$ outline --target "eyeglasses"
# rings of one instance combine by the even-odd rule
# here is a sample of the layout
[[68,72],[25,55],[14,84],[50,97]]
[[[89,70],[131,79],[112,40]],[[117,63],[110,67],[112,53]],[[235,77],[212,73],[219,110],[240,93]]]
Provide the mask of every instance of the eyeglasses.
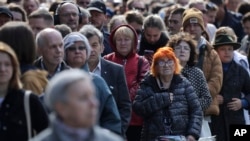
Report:
[[59,14],[60,16],[65,17],[70,17],[71,16],[76,17],[80,14],[76,13],[62,13],[64,14]]
[[145,11],[145,8],[135,7],[132,9],[137,10],[142,12]]
[[70,52],[74,52],[78,50],[81,51],[86,49],[86,47],[84,46],[80,46],[78,47],[70,47],[66,50],[72,51]]
[[173,60],[170,60],[166,61],[158,61],[158,65],[162,67],[165,65],[165,66],[168,65],[166,66],[171,66],[175,63],[174,62]]

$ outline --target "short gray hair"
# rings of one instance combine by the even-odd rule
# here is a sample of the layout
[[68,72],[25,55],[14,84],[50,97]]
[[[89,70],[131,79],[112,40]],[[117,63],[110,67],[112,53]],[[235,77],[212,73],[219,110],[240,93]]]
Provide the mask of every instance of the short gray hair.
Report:
[[58,102],[66,102],[67,100],[67,88],[76,82],[81,81],[89,82],[93,84],[92,81],[90,74],[79,69],[68,69],[70,70],[65,70],[55,75],[50,81],[47,86],[45,90],[45,94],[44,99],[46,105],[50,110],[55,111],[55,104]]
[[59,36],[62,36],[60,32],[57,30],[53,28],[46,28],[42,30],[37,34],[36,38],[35,42],[36,41],[37,48],[38,46],[40,48],[46,46],[47,44],[46,35],[47,35],[53,32],[57,33]]
[[80,30],[79,32],[88,38],[88,39],[96,35],[97,36],[98,36],[100,44],[103,44],[104,38],[102,32],[94,26],[92,25],[84,25]]

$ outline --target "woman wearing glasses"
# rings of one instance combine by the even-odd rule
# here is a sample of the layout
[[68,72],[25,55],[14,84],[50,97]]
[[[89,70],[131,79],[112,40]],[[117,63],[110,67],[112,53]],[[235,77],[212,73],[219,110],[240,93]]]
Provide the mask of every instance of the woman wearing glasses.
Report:
[[199,100],[195,92],[193,87],[188,80],[180,75],[181,71],[181,66],[173,51],[170,47],[164,47],[157,50],[153,57],[150,74],[147,76],[141,84],[136,96],[135,100],[133,104],[133,110],[139,115],[144,118],[144,123],[142,131],[142,136],[141,141],[155,141],[159,136],[170,135],[179,135],[186,136],[187,141],[193,141],[198,140],[200,134],[202,119],[202,111]]
[[[98,122],[100,126],[120,135],[121,133],[121,121],[117,106],[110,90],[107,84],[103,78],[93,73],[90,73],[91,77],[93,78],[93,82],[95,86],[99,103],[99,116]],[[79,32],[73,32],[64,37],[63,42],[64,42],[65,56],[64,58],[66,62],[70,67],[74,68],[78,68],[83,70],[87,72],[89,72],[89,68],[87,62],[91,54],[91,48],[90,46],[87,38]]]
[[[167,46],[172,47],[176,56],[179,60],[183,68],[181,72],[181,74],[187,78],[191,83],[199,99],[203,113],[208,108],[212,101],[212,98],[207,85],[205,77],[203,73],[199,68],[195,66],[197,62],[197,57],[198,55],[196,51],[196,42],[192,37],[190,34],[182,32],[179,33],[171,37],[169,41]],[[211,136],[211,132],[208,123],[208,121],[207,117],[203,120],[202,124],[201,137],[207,137]]]

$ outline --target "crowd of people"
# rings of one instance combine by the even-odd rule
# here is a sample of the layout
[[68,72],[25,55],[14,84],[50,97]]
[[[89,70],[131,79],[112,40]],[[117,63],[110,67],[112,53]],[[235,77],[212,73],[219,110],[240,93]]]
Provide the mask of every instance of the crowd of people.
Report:
[[0,3],[0,140],[41,141],[161,141],[171,138],[184,138],[188,141],[196,141],[204,138],[220,141],[230,141],[230,125],[245,125],[250,124],[250,65],[250,2],[243,0],[119,0],[9,0]]

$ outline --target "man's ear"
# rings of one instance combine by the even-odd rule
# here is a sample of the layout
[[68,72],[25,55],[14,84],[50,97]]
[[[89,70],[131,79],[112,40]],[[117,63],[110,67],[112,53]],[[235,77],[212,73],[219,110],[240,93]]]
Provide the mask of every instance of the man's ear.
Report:
[[42,55],[42,51],[41,47],[37,47],[36,51],[37,57],[40,57]]
[[54,107],[57,114],[62,118],[64,118],[64,117],[68,115],[66,114],[68,114],[66,109],[64,109],[68,107],[65,106],[65,103],[60,102],[56,102],[58,103],[55,103]]

